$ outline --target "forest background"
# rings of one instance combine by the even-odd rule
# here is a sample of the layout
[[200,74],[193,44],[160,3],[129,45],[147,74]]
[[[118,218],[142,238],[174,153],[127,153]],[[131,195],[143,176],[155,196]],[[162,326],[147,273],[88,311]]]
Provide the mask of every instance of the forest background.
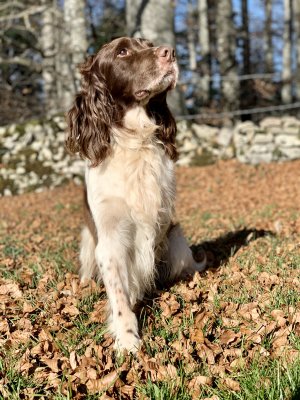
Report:
[[181,74],[177,92],[170,99],[171,107],[177,116],[214,125],[230,124],[235,119],[251,119],[256,122],[271,113],[275,115],[284,113],[299,115],[300,103],[300,5],[298,0],[148,0],[32,0],[14,1],[1,0],[0,5],[0,125],[63,112],[67,110],[80,84],[80,78],[77,67],[89,53],[94,53],[106,42],[115,37],[127,35],[145,37],[157,44],[167,43],[176,47]]

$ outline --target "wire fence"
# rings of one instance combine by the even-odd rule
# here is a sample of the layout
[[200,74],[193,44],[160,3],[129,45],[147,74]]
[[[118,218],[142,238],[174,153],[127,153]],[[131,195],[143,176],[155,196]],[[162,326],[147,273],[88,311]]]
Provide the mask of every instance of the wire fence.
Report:
[[283,105],[263,107],[259,107],[250,109],[237,110],[225,112],[215,113],[208,113],[179,115],[175,117],[178,120],[186,119],[184,120],[203,119],[210,119],[212,118],[217,119],[221,119],[225,117],[233,117],[237,116],[253,114],[268,113],[278,111],[283,111],[295,109],[300,109],[300,102],[291,103]]
[[[258,73],[254,74],[238,75],[233,77],[217,75],[211,76],[208,79],[213,82],[218,81],[216,82],[223,81],[241,81],[258,79],[269,80],[279,81],[283,82],[282,78],[282,74],[278,72],[279,73]],[[192,84],[199,81],[199,75],[196,71],[191,71],[192,73],[192,77],[187,79],[182,79],[177,83],[180,85],[185,85],[190,83]],[[292,75],[291,79],[295,78]]]

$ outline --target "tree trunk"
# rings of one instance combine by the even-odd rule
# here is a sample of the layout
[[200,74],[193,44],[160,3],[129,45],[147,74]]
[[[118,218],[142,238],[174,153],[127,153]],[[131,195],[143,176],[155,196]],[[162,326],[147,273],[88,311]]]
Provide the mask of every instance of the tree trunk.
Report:
[[200,47],[201,62],[200,63],[200,74],[201,78],[199,82],[199,86],[198,95],[203,105],[208,105],[210,98],[211,59],[210,52],[210,38],[209,34],[208,13],[208,5],[207,0],[198,0],[198,16],[199,32],[198,39]]
[[80,84],[80,75],[78,69],[78,65],[85,59],[87,48],[86,28],[85,9],[85,0],[64,0],[64,21],[65,27],[64,38],[64,42],[63,46],[65,50],[61,64],[62,68],[63,86],[62,90],[63,94],[63,102],[64,110],[68,108],[72,102],[75,93],[79,90]]
[[143,9],[147,3],[147,1],[135,0],[126,0],[126,17],[127,35],[131,37],[136,36],[136,32],[140,32],[141,20],[141,15],[143,11]]
[[221,79],[222,79],[221,90],[222,96],[224,100],[224,109],[229,111],[239,109],[239,85],[236,58],[236,34],[233,22],[233,13],[231,0],[218,1],[217,10],[217,43],[218,57]]
[[243,46],[242,50],[243,54],[243,75],[247,75],[251,73],[250,51],[250,45],[249,28],[248,7],[248,0],[242,0],[242,30]]
[[[172,0],[127,0],[126,5],[126,12],[127,30],[132,36],[145,38],[151,41],[156,45],[168,44],[175,48],[176,46],[174,27],[174,6]],[[184,114],[185,110],[183,99],[183,96],[178,86],[175,90],[171,91],[168,97],[168,102],[172,111],[175,115]]]
[[282,88],[281,92],[282,102],[285,104],[291,103],[292,99],[292,7],[291,0],[284,0],[284,23],[283,46],[283,54],[282,77]]
[[187,27],[187,41],[189,57],[189,68],[193,73],[195,72],[197,68],[196,45],[195,41],[194,22],[194,13],[195,11],[193,6],[190,0],[189,0],[188,5]]
[[[242,18],[242,25],[241,34],[243,43],[242,48],[242,54],[243,62],[242,75],[247,75],[251,74],[250,46],[249,26],[248,9],[248,0],[242,0],[241,2],[242,14],[241,12]],[[251,87],[252,81],[248,79],[245,79],[240,82],[240,107],[243,109],[247,109],[250,105],[251,107],[252,99],[250,95],[251,91]],[[242,117],[242,120],[246,120],[251,119],[251,114],[247,114]]]
[[294,0],[293,4],[294,8],[294,24],[295,34],[296,54],[296,97],[297,101],[300,101],[300,5],[299,0]]
[[264,43],[265,65],[265,72],[268,73],[272,73],[273,71],[273,53],[272,32],[272,0],[264,0],[265,17],[264,36]]
[[45,101],[45,105],[46,113],[49,115],[56,113],[58,110],[58,106],[56,84],[56,77],[55,54],[55,21],[54,10],[52,6],[48,4],[48,0],[43,0],[42,4],[47,6],[46,10],[42,13],[42,21],[43,19],[41,34],[41,48],[43,52],[43,60],[42,73],[44,89]]

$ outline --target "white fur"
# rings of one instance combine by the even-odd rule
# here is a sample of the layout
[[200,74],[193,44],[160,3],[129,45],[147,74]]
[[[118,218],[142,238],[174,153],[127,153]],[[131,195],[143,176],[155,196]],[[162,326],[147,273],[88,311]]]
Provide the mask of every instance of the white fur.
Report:
[[85,279],[100,274],[107,291],[111,312],[109,320],[109,329],[116,339],[116,348],[135,352],[140,344],[137,320],[132,310],[137,300],[143,298],[144,294],[154,286],[155,264],[165,265],[168,270],[166,274],[172,279],[181,274],[185,269],[202,270],[205,265],[196,263],[178,225],[168,230],[174,217],[175,185],[174,164],[165,153],[163,146],[154,135],[157,126],[147,116],[142,106],[129,110],[124,119],[125,129],[113,131],[114,141],[112,155],[103,161],[99,166],[92,168],[87,163],[85,176],[89,206],[97,229],[98,241],[97,247],[87,227],[83,229],[81,249],[81,278]]

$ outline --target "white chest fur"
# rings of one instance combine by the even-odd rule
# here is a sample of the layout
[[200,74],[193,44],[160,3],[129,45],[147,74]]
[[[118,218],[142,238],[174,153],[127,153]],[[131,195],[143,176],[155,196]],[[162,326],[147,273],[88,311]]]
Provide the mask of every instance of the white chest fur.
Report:
[[168,226],[173,216],[175,192],[174,163],[167,157],[163,148],[154,135],[157,126],[148,118],[143,108],[139,107],[128,112],[125,117],[126,130],[115,130],[114,135],[115,141],[112,156],[95,168],[86,167],[86,180],[89,201],[95,205],[112,197],[117,197],[123,200],[129,208],[132,217],[135,222],[152,226],[158,233],[164,226]]

